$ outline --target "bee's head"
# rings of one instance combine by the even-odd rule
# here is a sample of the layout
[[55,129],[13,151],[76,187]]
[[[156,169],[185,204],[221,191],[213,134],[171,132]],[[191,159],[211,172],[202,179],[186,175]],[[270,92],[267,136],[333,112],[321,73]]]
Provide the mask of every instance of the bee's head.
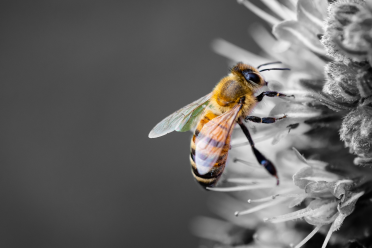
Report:
[[263,86],[267,85],[267,83],[263,78],[257,69],[249,65],[239,62],[238,64],[231,69],[231,73],[235,75],[245,82],[249,85],[255,88],[259,88]]

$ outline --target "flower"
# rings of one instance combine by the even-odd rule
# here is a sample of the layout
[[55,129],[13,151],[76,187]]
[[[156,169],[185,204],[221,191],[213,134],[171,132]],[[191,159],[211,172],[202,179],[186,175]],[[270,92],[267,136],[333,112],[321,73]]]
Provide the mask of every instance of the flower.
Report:
[[325,34],[321,40],[324,45],[328,54],[333,57],[336,61],[340,61],[346,64],[354,62],[371,60],[372,36],[372,3],[370,0],[366,1],[360,0],[345,0],[343,1],[336,1],[330,5],[328,19],[327,17],[325,28]]
[[305,244],[322,226],[332,224],[322,246],[324,248],[327,244],[333,232],[339,230],[346,217],[353,213],[357,200],[365,193],[363,176],[360,174],[350,174],[346,177],[334,172],[327,171],[324,163],[317,161],[307,161],[295,150],[296,154],[309,166],[299,170],[293,177],[294,184],[305,192],[293,196],[298,199],[296,203],[304,200],[308,198],[312,199],[306,208],[287,214],[266,219],[267,222],[277,223],[302,218],[310,224],[315,226],[314,230],[302,241],[295,247],[298,248]]
[[337,1],[330,5],[329,10],[329,14],[326,23],[325,34],[322,39],[328,55],[332,57],[335,61],[328,64],[325,69],[326,75],[326,82],[323,88],[323,92],[331,99],[339,104],[348,108],[349,112],[344,118],[340,131],[340,137],[344,142],[346,147],[350,147],[350,152],[359,156],[354,160],[354,164],[365,165],[372,165],[372,125],[370,124],[372,119],[372,70],[371,66],[372,50],[372,1],[352,0],[345,1]]
[[[279,187],[273,187],[274,183],[272,179],[267,179],[267,173],[259,166],[248,161],[255,161],[253,155],[246,153],[244,138],[238,133],[234,135],[228,164],[235,163],[234,166],[227,166],[224,180],[212,191],[229,192],[232,196],[220,196],[211,199],[213,211],[226,220],[219,222],[215,219],[201,218],[195,222],[202,237],[215,240],[227,247],[242,245],[246,247],[286,247],[290,244],[296,244],[297,248],[306,244],[310,247],[326,247],[328,243],[344,245],[349,242],[360,247],[371,245],[370,224],[372,220],[371,209],[372,174],[369,168],[355,165],[372,165],[372,0],[313,0],[292,0],[280,1],[262,0],[270,11],[264,11],[248,0],[239,0],[240,3],[259,16],[271,26],[275,38],[258,23],[250,32],[264,53],[260,55],[247,51],[223,40],[216,40],[212,45],[216,52],[235,62],[242,61],[249,64],[256,65],[278,59],[291,69],[291,73],[275,72],[266,75],[270,89],[289,95],[295,95],[294,99],[277,99],[255,109],[255,114],[264,114],[270,116],[281,116],[285,113],[288,117],[270,126],[252,124],[253,139],[257,145],[278,168],[280,183]],[[206,233],[201,230],[213,230],[217,222],[227,228],[223,231]],[[237,232],[243,236],[222,235],[237,229],[246,230]],[[291,152],[289,147],[296,147],[310,159],[306,159],[297,151]],[[325,234],[323,238],[315,238],[317,233]],[[255,205],[247,209],[246,204]],[[295,222],[290,220],[305,220]],[[247,174],[247,165],[250,169]],[[235,212],[236,217],[231,216]]]
[[[360,155],[359,160],[355,160],[357,164],[371,164],[372,156],[372,106],[365,103],[348,113],[345,117],[341,127],[340,132],[341,139],[345,141],[345,145],[350,148],[350,152]],[[367,101],[370,102],[370,100]]]

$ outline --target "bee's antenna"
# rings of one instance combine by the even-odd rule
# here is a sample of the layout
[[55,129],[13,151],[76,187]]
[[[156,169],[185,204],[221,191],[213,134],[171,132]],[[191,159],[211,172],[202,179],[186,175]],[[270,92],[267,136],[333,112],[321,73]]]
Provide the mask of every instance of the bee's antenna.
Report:
[[274,70],[291,70],[288,68],[267,68],[269,69],[265,69],[258,71],[260,72]]
[[276,62],[272,62],[259,65],[257,68],[258,69],[263,66],[274,64],[279,64],[283,62],[277,61]]

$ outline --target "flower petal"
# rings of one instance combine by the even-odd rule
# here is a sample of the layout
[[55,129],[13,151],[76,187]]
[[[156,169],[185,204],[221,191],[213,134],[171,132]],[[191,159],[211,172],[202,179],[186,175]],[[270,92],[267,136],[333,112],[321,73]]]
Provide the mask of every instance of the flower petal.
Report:
[[269,222],[273,223],[277,223],[284,222],[297,219],[313,214],[314,210],[307,208],[305,208],[297,211],[282,215],[270,218],[265,219],[263,220]]
[[305,189],[305,193],[309,194],[316,193],[324,193],[329,191],[328,184],[328,182],[324,181],[321,181],[317,182],[312,182],[306,185]]
[[263,3],[275,13],[283,19],[286,20],[290,19],[295,20],[296,18],[296,14],[285,6],[276,1],[268,0],[261,0]]
[[295,185],[302,189],[305,189],[306,185],[310,183],[311,181],[304,179],[303,178],[307,177],[305,176],[309,176],[313,175],[313,169],[310,167],[304,167],[306,168],[302,168],[293,175],[293,181]]
[[319,93],[311,90],[306,91],[304,90],[298,90],[294,91],[293,90],[289,91],[282,91],[283,94],[294,94],[296,98],[292,99],[285,99],[292,102],[296,102],[304,104],[314,107],[323,105],[328,107],[330,109],[335,111],[352,110],[355,106],[355,104],[351,104],[346,102],[339,102],[335,101],[332,97],[323,93]]
[[339,204],[337,208],[340,213],[340,214],[348,216],[349,215],[354,211],[355,205],[358,199],[363,195],[364,195],[364,191],[360,191],[362,192],[352,192],[354,193],[349,192],[345,198],[345,201],[340,204]]
[[316,36],[311,32],[299,23],[295,21],[285,21],[273,27],[273,33],[278,39],[282,40],[287,41],[294,44],[301,44],[309,49],[314,52],[325,56],[325,51],[322,45]]
[[311,195],[305,194],[298,194],[298,196],[297,196],[289,203],[288,207],[291,208],[292,208],[301,204],[306,198],[310,196]]
[[320,224],[322,225],[331,223],[334,219],[335,215],[337,212],[337,201],[333,199],[316,199],[309,203],[308,208],[313,210],[312,214],[308,216],[306,216],[305,221],[306,221],[310,224],[314,225],[318,225]]
[[333,190],[331,192],[336,198],[341,200],[341,202],[344,202],[346,192],[351,190],[354,185],[354,182],[351,180],[341,180],[334,182],[330,188]]
[[298,8],[297,18],[300,23],[305,26],[315,34],[319,34],[323,32],[323,20],[325,19],[326,15],[326,11],[328,4],[327,0],[307,1],[309,0],[300,0],[298,1],[297,10]]

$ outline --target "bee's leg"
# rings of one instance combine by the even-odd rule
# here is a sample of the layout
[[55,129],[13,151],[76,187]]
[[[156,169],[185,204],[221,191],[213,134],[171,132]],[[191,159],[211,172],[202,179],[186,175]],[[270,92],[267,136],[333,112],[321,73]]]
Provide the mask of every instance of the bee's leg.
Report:
[[279,92],[273,91],[266,91],[264,92],[263,92],[256,97],[257,102],[260,102],[263,98],[264,96],[271,97],[296,97],[293,95],[287,95]]
[[279,118],[269,117],[263,117],[249,116],[245,117],[246,122],[247,121],[251,121],[257,123],[264,123],[268,124],[270,123],[274,123],[279,120],[283,119],[287,117],[287,115],[283,115],[285,116]]
[[238,119],[238,124],[239,124],[243,132],[247,138],[251,146],[253,152],[258,162],[272,175],[277,178],[277,185],[279,185],[279,178],[278,178],[276,169],[272,162],[269,160],[262,154],[256,149],[253,141],[248,129],[244,124],[242,121],[242,117]]

